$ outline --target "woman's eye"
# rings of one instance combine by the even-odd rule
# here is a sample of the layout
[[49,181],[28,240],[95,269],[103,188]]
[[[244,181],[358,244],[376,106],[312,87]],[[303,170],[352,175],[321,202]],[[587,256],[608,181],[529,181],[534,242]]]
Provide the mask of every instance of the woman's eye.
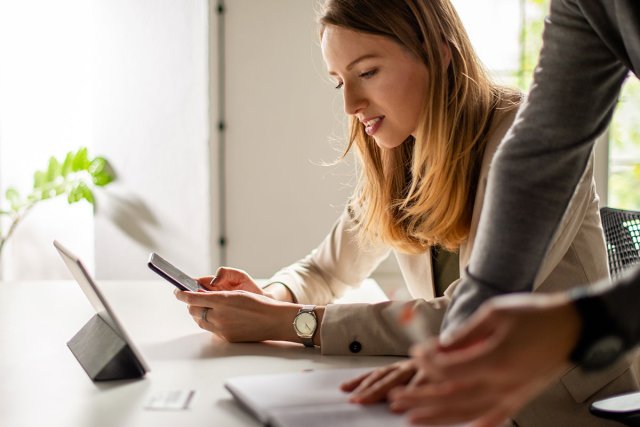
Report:
[[360,77],[366,79],[373,77],[377,72],[377,69],[374,69],[369,71],[361,73],[359,76]]
[[335,89],[340,89],[342,88],[344,83],[343,82],[339,82],[335,87]]

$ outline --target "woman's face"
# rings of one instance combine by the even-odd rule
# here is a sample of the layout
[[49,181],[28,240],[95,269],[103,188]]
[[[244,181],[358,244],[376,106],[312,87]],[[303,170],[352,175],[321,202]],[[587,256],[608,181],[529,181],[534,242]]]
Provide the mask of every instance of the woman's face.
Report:
[[354,116],[365,126],[366,133],[372,136],[380,147],[389,149],[399,147],[410,135],[414,136],[425,97],[428,74],[426,67],[419,59],[400,45],[386,37],[364,33],[330,25],[325,27],[322,39],[322,52],[330,75],[335,79],[337,88],[343,90],[344,109],[346,114]]

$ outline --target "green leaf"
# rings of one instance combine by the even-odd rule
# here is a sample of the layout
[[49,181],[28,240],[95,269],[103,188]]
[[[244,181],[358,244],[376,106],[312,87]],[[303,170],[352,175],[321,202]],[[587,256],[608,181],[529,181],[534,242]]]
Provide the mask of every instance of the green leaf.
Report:
[[95,204],[95,201],[93,193],[89,187],[86,184],[82,183],[80,187],[82,195],[83,198],[88,202],[93,205]]
[[57,178],[61,176],[61,166],[59,162],[55,157],[50,157],[46,177],[46,181],[50,183],[54,182]]
[[78,202],[84,199],[93,205],[95,201],[94,195],[92,191],[85,182],[77,181],[68,192],[68,201],[70,204]]
[[17,201],[20,198],[19,193],[15,188],[11,187],[6,190],[5,196],[8,201],[11,202]]
[[88,168],[88,172],[92,175],[98,174],[104,171],[106,165],[106,161],[107,160],[102,157],[98,156],[99,157],[94,158]]
[[67,199],[69,204],[75,203],[79,201],[81,199],[82,195],[81,191],[78,186],[79,185],[74,185],[68,190],[68,194]]
[[34,190],[32,193],[27,196],[27,200],[30,202],[35,202],[41,200],[42,200],[42,191],[40,190]]
[[5,196],[7,200],[10,204],[13,211],[17,211],[19,208],[21,203],[20,201],[20,197],[19,193],[15,188],[11,187],[6,190]]
[[66,178],[72,170],[72,165],[74,157],[72,152],[68,152],[62,165],[61,170],[61,175]]
[[73,158],[72,165],[72,171],[76,172],[79,171],[86,170],[90,163],[88,157],[88,151],[86,147],[81,147],[77,152]]
[[44,172],[40,171],[36,171],[34,174],[34,186],[33,184],[34,189],[41,189],[46,183],[46,175]]
[[89,173],[91,174],[93,183],[98,186],[104,186],[108,184],[114,180],[114,175],[112,169],[110,165],[106,159],[102,157],[96,157],[91,163],[88,169]]
[[[97,157],[91,161],[86,147],[81,147],[75,152],[71,151],[67,153],[62,163],[54,157],[50,157],[46,169],[34,171],[32,191],[22,198],[15,188],[9,188],[6,192],[6,199],[10,205],[10,209],[0,210],[0,216],[11,216],[14,222],[29,209],[39,202],[51,198],[66,195],[69,205],[84,200],[94,206],[94,213],[96,201],[93,190],[96,186],[104,186],[115,180],[115,174],[109,162],[103,157]],[[3,241],[8,236],[0,236]],[[87,172],[92,178],[87,177]]]
[[50,189],[44,189],[40,191],[40,200],[45,200],[50,198],[54,195]]

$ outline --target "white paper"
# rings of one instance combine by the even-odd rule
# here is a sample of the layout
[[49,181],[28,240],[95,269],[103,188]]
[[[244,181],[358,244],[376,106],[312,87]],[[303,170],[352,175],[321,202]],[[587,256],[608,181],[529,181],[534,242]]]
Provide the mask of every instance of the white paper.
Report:
[[366,405],[352,404],[348,402],[349,395],[339,389],[340,383],[372,370],[372,368],[356,368],[354,369],[334,369],[278,374],[258,375],[232,378],[226,381],[225,386],[241,404],[252,412],[262,423],[282,427],[304,426],[309,427],[344,426],[403,427],[409,425],[404,416],[390,412],[386,404]]
[[410,426],[403,416],[390,412],[386,404],[364,405],[341,403],[342,404],[324,405],[319,406],[315,405],[300,407],[275,409],[270,411],[270,424],[276,427],[297,427],[301,426],[310,427],[342,426],[359,427],[401,427]]
[[195,394],[195,390],[165,390],[153,392],[147,401],[144,409],[151,410],[162,410],[177,411],[190,409],[189,408]]

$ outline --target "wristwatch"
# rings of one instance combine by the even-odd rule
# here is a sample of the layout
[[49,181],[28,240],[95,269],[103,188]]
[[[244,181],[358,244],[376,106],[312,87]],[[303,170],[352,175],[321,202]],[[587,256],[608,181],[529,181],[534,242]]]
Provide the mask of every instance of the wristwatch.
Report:
[[616,323],[609,313],[604,303],[598,297],[582,295],[572,301],[581,321],[581,328],[577,343],[570,355],[570,360],[574,363],[579,365],[586,371],[593,371],[607,367],[617,360],[626,349],[625,341],[620,334]]
[[314,347],[313,338],[317,329],[318,322],[317,321],[317,317],[314,310],[316,305],[304,305],[298,312],[293,321],[293,326],[297,335],[301,340],[305,347]]

